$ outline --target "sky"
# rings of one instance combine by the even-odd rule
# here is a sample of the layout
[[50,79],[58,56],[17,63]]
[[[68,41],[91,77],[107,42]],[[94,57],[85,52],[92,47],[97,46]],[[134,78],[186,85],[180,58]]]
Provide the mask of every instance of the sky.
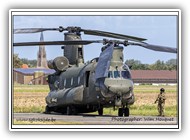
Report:
[[[29,15],[21,16],[18,15],[13,17],[13,25],[12,23],[14,29],[21,28],[57,28],[60,26],[66,27],[71,26],[78,26],[84,29],[90,29],[106,31],[111,32],[144,38],[147,38],[146,42],[151,44],[177,48],[177,42],[178,38],[177,31],[177,16],[27,16]],[[151,64],[157,61],[157,60],[166,61],[170,59],[176,58],[176,54],[161,52],[157,52],[136,46],[127,46],[124,50],[124,60],[131,59],[140,60],[142,63]],[[19,54],[19,58],[37,59],[38,46],[34,46],[30,47],[14,47],[14,53]],[[85,62],[99,56],[101,51],[102,44],[92,44],[84,46],[84,56]],[[34,33],[32,34],[17,34],[13,35],[13,42],[25,42],[40,41],[40,33]],[[47,60],[53,59],[58,56],[62,56],[63,52],[60,46],[46,46]],[[64,39],[64,34],[56,31],[47,31],[43,33],[44,35],[44,41],[60,41]],[[87,35],[82,34],[82,39],[90,40],[94,39],[96,40],[100,40],[107,37],[102,37]]]

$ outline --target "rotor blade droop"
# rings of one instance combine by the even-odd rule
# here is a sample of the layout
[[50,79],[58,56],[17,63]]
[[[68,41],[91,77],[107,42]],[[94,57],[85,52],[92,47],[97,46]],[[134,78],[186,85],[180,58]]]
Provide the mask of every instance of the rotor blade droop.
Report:
[[143,42],[144,43],[136,43],[128,42],[127,46],[128,45],[134,45],[138,46],[143,47],[150,50],[162,52],[175,53],[177,53],[177,48],[173,48],[164,46],[154,45]]
[[114,43],[110,43],[112,44],[109,44],[105,50],[100,54],[98,62],[96,67],[95,74],[95,78],[96,80],[102,78],[107,77],[109,69],[112,56],[114,48]]

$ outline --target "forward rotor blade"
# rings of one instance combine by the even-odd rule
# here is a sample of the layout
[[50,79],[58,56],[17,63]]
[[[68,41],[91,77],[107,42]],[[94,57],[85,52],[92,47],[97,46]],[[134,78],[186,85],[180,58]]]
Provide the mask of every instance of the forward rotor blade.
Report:
[[13,46],[32,46],[47,45],[87,45],[93,43],[101,43],[104,41],[100,40],[94,40],[96,41],[91,40],[93,41],[89,40],[77,40],[75,41],[53,41],[39,42],[25,42],[17,43],[13,43]]
[[59,28],[23,28],[19,29],[14,29],[13,32],[15,34],[21,34],[24,33],[22,34],[27,33],[36,33],[45,31],[49,30],[47,31],[59,31]]
[[127,43],[130,45],[137,45],[151,50],[163,52],[176,53],[177,53],[177,49],[175,48],[167,47],[163,46],[155,45],[144,43],[140,44],[142,43]]
[[112,44],[109,44],[107,48],[101,53],[96,67],[95,74],[95,79],[98,80],[96,79],[107,77],[109,69],[112,56],[114,47],[114,43],[110,43]]
[[108,32],[96,30],[91,30],[81,29],[81,32],[82,30],[85,34],[98,36],[109,37],[114,38],[127,40],[139,42],[144,41],[147,39],[132,36],[120,34]]

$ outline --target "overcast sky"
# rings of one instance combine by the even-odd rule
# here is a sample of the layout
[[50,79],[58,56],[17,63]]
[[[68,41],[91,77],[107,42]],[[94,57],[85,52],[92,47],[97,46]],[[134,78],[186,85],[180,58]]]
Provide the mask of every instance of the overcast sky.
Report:
[[[66,27],[69,26],[78,26],[85,29],[93,29],[106,31],[146,38],[147,40],[146,42],[151,44],[167,46],[176,48],[178,36],[177,35],[177,16],[14,16],[13,21],[13,29],[20,28],[44,28],[49,27],[57,28],[60,26]],[[174,58],[178,55],[174,54],[161,52],[157,52],[136,46],[129,46],[124,49],[124,59],[132,59],[139,60],[143,63],[153,63],[159,59],[165,61]],[[36,59],[37,55],[38,47],[14,47],[14,53],[19,54],[19,58]],[[93,44],[91,45],[84,46],[84,55],[85,61],[90,60],[94,58],[99,56],[101,50],[102,44]],[[35,33],[31,34],[14,34],[14,42],[39,41],[40,39],[40,33]],[[54,58],[63,54],[60,46],[46,46],[47,58],[49,60]],[[63,33],[48,31],[44,32],[44,40],[47,41],[63,40],[64,36]],[[94,39],[99,40],[103,38],[95,36],[85,35],[82,32],[82,38],[88,40]]]

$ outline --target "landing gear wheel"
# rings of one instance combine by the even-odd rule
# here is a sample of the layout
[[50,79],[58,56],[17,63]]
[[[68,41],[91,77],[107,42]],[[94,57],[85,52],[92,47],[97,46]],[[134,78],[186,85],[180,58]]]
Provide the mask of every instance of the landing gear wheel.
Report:
[[72,115],[77,115],[78,113],[77,114],[77,109],[74,107],[72,107]]
[[98,115],[101,116],[103,115],[103,108],[99,108],[101,109],[98,109]]
[[45,113],[46,114],[50,114],[51,110],[49,106],[46,105],[45,110],[44,114]]
[[118,111],[118,116],[122,117],[123,115],[123,108],[119,108]]
[[127,107],[125,108],[124,109],[124,116],[128,117],[129,115],[129,108]]
[[68,115],[72,115],[72,110],[71,106],[67,106],[66,113]]
[[66,111],[66,115],[76,115],[77,113],[77,111],[75,107],[73,106],[67,106]]

